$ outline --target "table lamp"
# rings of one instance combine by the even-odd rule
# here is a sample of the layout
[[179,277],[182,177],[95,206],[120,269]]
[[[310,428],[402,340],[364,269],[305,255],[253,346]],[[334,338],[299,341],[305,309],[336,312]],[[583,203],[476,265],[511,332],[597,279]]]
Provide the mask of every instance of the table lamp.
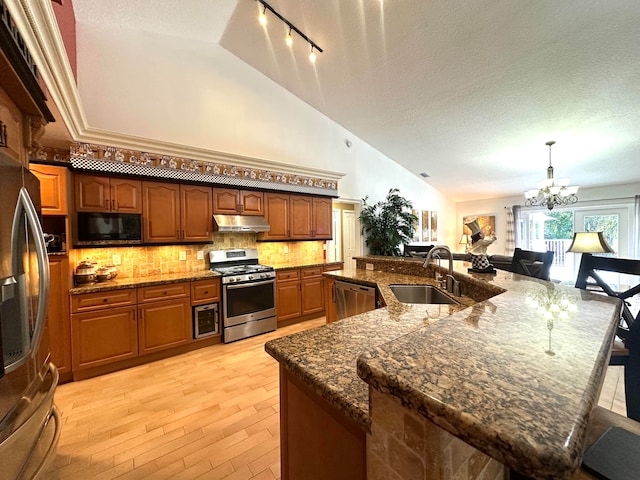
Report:
[[574,235],[573,240],[567,252],[580,253],[615,253],[604,237],[602,232],[576,232]]

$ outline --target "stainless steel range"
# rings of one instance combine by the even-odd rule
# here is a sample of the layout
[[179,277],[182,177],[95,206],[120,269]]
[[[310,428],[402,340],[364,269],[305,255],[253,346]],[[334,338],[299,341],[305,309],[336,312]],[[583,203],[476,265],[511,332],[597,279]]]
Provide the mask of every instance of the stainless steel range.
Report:
[[277,326],[275,302],[275,270],[271,267],[258,264],[258,249],[237,249],[235,250],[216,250],[209,253],[210,266],[211,270],[220,273],[222,277],[222,299],[223,341],[227,343],[275,330]]

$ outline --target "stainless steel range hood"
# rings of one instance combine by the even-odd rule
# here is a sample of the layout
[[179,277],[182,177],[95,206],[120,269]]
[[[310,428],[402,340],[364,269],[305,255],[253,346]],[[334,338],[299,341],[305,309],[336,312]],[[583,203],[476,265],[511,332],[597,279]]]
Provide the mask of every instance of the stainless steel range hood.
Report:
[[226,215],[219,214],[213,215],[214,225],[215,229],[220,232],[266,232],[270,230],[270,226],[263,216],[245,215]]

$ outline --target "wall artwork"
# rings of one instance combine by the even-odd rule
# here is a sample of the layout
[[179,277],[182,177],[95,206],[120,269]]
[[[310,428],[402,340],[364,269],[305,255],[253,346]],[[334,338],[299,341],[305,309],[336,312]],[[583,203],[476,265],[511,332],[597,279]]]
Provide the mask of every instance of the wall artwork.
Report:
[[434,242],[437,241],[437,212],[435,211],[430,211],[430,236],[431,234],[430,240]]
[[412,213],[416,218],[416,220],[413,225],[414,230],[413,235],[412,242],[420,242],[421,236],[421,222],[420,213],[417,209],[412,209]]
[[473,218],[477,218],[480,227],[482,232],[485,236],[495,234],[495,215],[469,215],[463,217],[463,234],[471,236],[471,231],[466,225],[466,223],[471,222]]

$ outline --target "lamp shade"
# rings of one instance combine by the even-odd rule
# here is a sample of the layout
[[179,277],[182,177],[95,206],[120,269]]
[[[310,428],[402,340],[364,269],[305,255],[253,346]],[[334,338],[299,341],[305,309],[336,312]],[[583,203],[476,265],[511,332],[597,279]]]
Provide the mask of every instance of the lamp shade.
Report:
[[461,239],[460,238],[459,244],[468,244],[469,242],[468,235],[466,234],[462,234]]
[[580,253],[614,253],[614,251],[603,236],[603,232],[576,232],[572,242],[567,252]]

